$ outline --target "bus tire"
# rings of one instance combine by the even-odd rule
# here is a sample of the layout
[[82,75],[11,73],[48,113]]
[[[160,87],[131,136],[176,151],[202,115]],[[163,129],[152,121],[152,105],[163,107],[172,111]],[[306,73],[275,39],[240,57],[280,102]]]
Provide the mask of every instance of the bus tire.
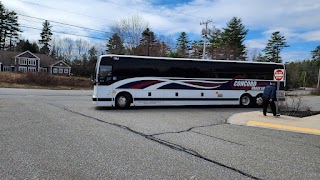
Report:
[[116,107],[121,109],[125,109],[129,108],[131,103],[132,103],[132,96],[128,93],[119,93],[116,97],[116,101],[115,103]]
[[243,94],[240,98],[240,106],[243,107],[250,107],[252,104],[252,97],[248,94]]
[[262,95],[263,94],[258,94],[255,99],[255,106],[258,107],[262,107],[263,102]]

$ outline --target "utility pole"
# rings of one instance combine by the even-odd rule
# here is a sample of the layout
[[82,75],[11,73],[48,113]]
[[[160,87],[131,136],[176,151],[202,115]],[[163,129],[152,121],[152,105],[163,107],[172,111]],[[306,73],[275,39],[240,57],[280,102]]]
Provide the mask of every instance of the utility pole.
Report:
[[202,32],[204,39],[203,54],[202,60],[203,59],[205,59],[206,49],[206,41],[208,33],[208,23],[212,22],[212,20],[208,20],[205,22],[200,22],[200,25],[205,25],[205,29],[202,30]]

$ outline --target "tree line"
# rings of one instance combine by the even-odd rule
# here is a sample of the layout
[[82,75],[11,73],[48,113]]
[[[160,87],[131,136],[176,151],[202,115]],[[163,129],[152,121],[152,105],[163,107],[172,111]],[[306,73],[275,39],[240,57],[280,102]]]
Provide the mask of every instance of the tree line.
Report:
[[[252,57],[248,57],[248,50],[244,43],[248,30],[242,22],[242,19],[234,17],[222,28],[212,27],[202,31],[202,35],[207,37],[207,41],[199,40],[190,40],[186,32],[181,32],[178,38],[175,40],[170,36],[157,35],[149,26],[149,23],[140,16],[136,14],[119,21],[110,26],[110,33],[106,39],[106,44],[102,47],[92,42],[80,38],[76,40],[68,38],[53,38],[52,27],[49,21],[43,21],[43,27],[38,42],[30,42],[29,40],[19,39],[19,33],[22,33],[18,20],[18,16],[14,11],[10,11],[5,8],[0,1],[0,49],[14,51],[23,51],[28,50],[35,53],[41,53],[46,54],[56,59],[63,60],[71,65],[73,74],[79,76],[90,76],[94,70],[98,55],[109,53],[110,54],[120,54],[161,57],[176,57],[200,59],[204,56],[207,59],[250,61],[273,62],[282,63],[281,51],[288,46],[286,39],[279,31],[273,32],[264,49],[258,54],[255,52]],[[312,52],[312,59],[287,64],[287,75],[288,85],[293,88],[300,86],[315,86],[317,79],[317,69],[320,65],[319,60],[320,45]],[[206,43],[206,52],[203,52],[204,43]]]

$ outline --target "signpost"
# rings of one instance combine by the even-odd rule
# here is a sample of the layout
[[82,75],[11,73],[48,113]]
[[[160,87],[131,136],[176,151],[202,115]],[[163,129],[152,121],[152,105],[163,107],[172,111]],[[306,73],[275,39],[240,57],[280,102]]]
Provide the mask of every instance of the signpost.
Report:
[[281,81],[284,81],[284,69],[275,69],[274,72],[274,81],[277,81],[277,90],[276,97],[277,99],[276,112],[278,114],[279,101],[278,99],[279,95],[277,94],[279,94],[280,84]]

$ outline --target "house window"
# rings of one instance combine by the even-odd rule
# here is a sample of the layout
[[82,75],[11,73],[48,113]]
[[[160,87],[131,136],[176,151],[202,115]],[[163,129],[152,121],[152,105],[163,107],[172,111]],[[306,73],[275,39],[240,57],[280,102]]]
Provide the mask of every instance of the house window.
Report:
[[36,65],[36,61],[33,59],[28,59],[28,65]]
[[63,69],[59,69],[59,73],[62,74],[63,73]]
[[28,72],[36,72],[36,67],[28,67]]
[[47,72],[47,68],[42,68],[41,67],[40,72]]
[[6,72],[11,72],[12,70],[11,66],[3,66],[3,71]]
[[56,73],[54,74],[58,73],[58,72],[57,68],[53,68],[53,73]]
[[27,65],[28,61],[27,58],[19,58],[19,64],[22,65]]
[[68,69],[64,69],[64,73],[68,73]]
[[27,67],[25,67],[19,66],[18,71],[21,72],[27,72]]

